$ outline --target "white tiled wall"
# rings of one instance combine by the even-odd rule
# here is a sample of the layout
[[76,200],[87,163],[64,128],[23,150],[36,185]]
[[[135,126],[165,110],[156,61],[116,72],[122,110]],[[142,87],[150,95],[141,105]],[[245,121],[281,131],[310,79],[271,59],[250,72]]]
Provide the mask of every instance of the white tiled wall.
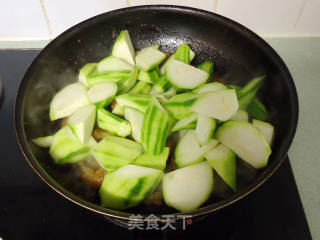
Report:
[[209,11],[213,11],[215,7],[216,1],[216,0],[170,0],[129,0],[129,4],[130,6],[145,5],[157,4],[174,5],[185,6],[197,8]]
[[99,14],[116,9],[126,7],[128,3],[127,0],[42,0],[44,4],[45,11],[46,11],[53,38],[65,30],[74,25],[82,21]]
[[98,14],[123,7],[150,4],[168,4],[189,6],[215,12],[237,21],[263,36],[301,36],[316,35],[320,36],[320,0],[232,0],[2,0],[0,11],[0,41],[17,40],[31,40],[52,39],[62,32],[75,24]]
[[0,40],[15,40],[19,39],[23,40],[34,39],[47,39],[50,37],[47,24],[45,20],[45,17],[39,0],[1,0],[0,15]]
[[286,35],[294,33],[295,29],[295,25],[299,15],[304,0],[235,0],[220,0],[217,5],[216,12],[227,17],[237,21],[242,24],[246,26],[255,32],[262,33],[266,35],[275,35],[277,34]]
[[309,35],[307,34],[320,35],[320,0],[309,0],[305,2],[305,6],[303,8],[303,13],[297,23],[297,30],[299,33]]

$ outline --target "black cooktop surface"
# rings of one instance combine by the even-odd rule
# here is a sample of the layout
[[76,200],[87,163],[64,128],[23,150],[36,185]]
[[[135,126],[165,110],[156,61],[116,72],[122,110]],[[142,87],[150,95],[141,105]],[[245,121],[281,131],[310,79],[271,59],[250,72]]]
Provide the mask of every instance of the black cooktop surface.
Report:
[[16,92],[25,70],[40,50],[1,50],[0,55],[0,79],[3,83],[5,95],[0,111],[0,151],[1,155],[0,164],[0,239],[6,240],[19,239],[93,239],[97,237],[120,239],[199,239],[210,238],[214,239],[279,240],[289,239],[294,240],[306,240],[311,239],[310,233],[290,165],[287,158],[278,171],[264,184],[257,190],[245,198],[230,206],[208,216],[201,221],[189,224],[185,231],[129,230],[118,226],[101,216],[80,207],[59,195],[45,184],[33,171],[24,159],[16,140],[13,121],[13,110]]

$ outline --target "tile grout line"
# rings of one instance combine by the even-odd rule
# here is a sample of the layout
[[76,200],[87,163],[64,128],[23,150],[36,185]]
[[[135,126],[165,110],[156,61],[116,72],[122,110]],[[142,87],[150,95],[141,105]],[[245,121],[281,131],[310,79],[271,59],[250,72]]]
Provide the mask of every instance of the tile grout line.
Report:
[[293,30],[296,30],[300,21],[301,18],[305,9],[305,8],[307,1],[308,0],[303,0],[303,1],[300,12],[299,13],[295,23],[294,26]]
[[218,0],[215,0],[213,12],[217,13],[216,12],[218,7]]
[[50,35],[50,39],[52,39],[52,34],[53,36],[52,30],[48,16],[45,8],[43,0],[39,0],[40,2],[41,7],[44,15],[45,19],[48,29]]

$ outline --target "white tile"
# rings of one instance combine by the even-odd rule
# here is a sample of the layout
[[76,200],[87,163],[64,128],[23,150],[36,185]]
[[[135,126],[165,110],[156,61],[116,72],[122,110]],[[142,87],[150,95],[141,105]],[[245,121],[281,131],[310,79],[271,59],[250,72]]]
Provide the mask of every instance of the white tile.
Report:
[[45,8],[50,24],[52,31],[54,37],[58,35],[67,29],[80,22],[96,15],[113,10],[120,8],[127,7],[127,0],[89,0],[91,1],[83,0],[43,0]]
[[217,13],[232,19],[240,23],[259,34],[264,35],[285,35],[290,34],[294,32],[294,28],[299,15],[301,9],[303,5],[303,0],[256,0],[219,0],[217,4]]
[[175,5],[185,6],[197,8],[209,11],[213,11],[214,9],[215,4],[216,0],[129,0],[129,4],[130,6],[145,5],[152,5],[156,4]]
[[318,0],[307,0],[300,19],[299,20],[297,24],[297,28],[296,29],[297,33],[305,35],[319,35],[320,33],[320,1]]
[[46,21],[43,13],[41,7],[40,0],[3,0],[1,1],[0,16],[0,40],[21,40],[44,39],[49,39],[49,33]]

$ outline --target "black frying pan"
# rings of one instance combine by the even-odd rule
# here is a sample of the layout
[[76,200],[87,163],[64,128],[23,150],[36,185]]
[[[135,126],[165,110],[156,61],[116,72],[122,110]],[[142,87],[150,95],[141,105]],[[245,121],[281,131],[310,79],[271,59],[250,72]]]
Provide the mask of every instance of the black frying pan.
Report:
[[274,124],[276,133],[273,150],[268,166],[260,171],[253,171],[241,164],[237,166],[241,178],[241,173],[246,172],[240,180],[237,193],[221,195],[217,192],[203,207],[188,214],[194,217],[218,210],[240,199],[254,190],[270,177],[284,160],[295,133],[298,116],[298,102],[296,90],[291,76],[287,68],[279,56],[267,43],[254,33],[239,24],[221,16],[205,11],[189,8],[173,6],[139,6],[141,7],[126,8],[106,13],[90,19],[75,26],[60,35],[44,48],[28,69],[22,81],[17,94],[15,109],[15,123],[18,140],[26,159],[39,176],[51,187],[66,198],[88,209],[117,219],[128,220],[131,213],[156,214],[175,213],[173,209],[163,207],[155,209],[140,207],[122,212],[111,210],[99,206],[99,199],[91,190],[78,183],[74,175],[72,166],[58,166],[53,163],[46,149],[41,149],[30,142],[32,138],[52,134],[58,129],[59,123],[49,121],[48,111],[50,102],[54,94],[65,85],[77,81],[78,70],[85,64],[89,62],[96,62],[109,55],[115,39],[121,30],[128,29],[130,33],[135,49],[140,49],[146,46],[159,43],[163,52],[174,52],[177,46],[186,41],[196,53],[196,57],[193,63],[198,64],[205,60],[213,60],[215,64],[215,78],[228,83],[242,85],[252,78],[257,76],[266,74],[267,78],[260,92],[260,97],[270,111],[270,122]]

